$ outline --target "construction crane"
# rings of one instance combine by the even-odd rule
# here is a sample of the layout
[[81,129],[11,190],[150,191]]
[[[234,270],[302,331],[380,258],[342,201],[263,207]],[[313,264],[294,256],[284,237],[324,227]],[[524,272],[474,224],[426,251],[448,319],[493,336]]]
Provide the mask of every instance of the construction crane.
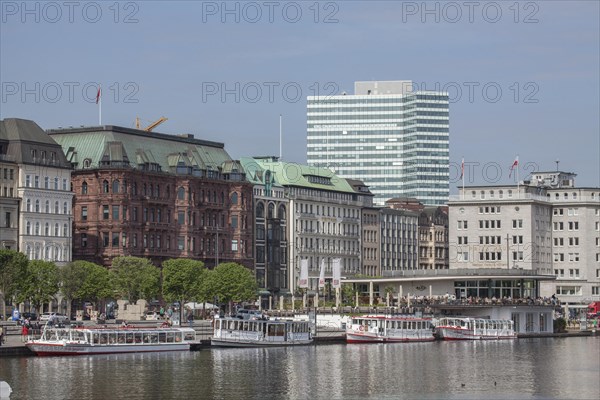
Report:
[[140,129],[145,131],[150,132],[159,125],[168,120],[168,118],[162,117],[156,121],[144,128],[141,128],[140,122],[140,118],[136,116],[136,129]]

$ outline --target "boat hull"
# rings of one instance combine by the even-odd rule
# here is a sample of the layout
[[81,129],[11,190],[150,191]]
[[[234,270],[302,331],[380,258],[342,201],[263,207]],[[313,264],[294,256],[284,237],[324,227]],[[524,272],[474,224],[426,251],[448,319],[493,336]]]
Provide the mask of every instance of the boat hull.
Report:
[[271,347],[281,347],[296,346],[309,345],[314,342],[311,340],[288,342],[283,341],[279,342],[258,341],[244,340],[232,340],[211,338],[211,346],[216,347],[223,347],[246,348]]
[[27,344],[27,347],[38,356],[79,355],[106,354],[131,353],[157,352],[174,351],[190,351],[190,343],[158,344],[146,344],[107,346],[98,345],[94,346],[87,344],[53,344],[32,342]]
[[516,335],[494,335],[476,334],[471,331],[452,327],[438,327],[436,330],[439,338],[443,340],[505,340],[516,339]]
[[371,334],[360,333],[352,332],[346,332],[346,343],[396,343],[419,342],[430,342],[435,340],[435,337],[433,335],[429,336],[419,337],[392,337],[378,336]]

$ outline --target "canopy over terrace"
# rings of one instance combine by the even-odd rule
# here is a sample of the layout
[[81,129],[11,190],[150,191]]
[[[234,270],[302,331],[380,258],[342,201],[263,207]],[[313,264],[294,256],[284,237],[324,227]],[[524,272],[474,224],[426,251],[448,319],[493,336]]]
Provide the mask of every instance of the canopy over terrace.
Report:
[[534,271],[515,269],[454,269],[450,270],[421,270],[389,271],[382,277],[367,277],[342,279],[342,283],[351,283],[356,285],[356,291],[369,295],[369,304],[373,306],[374,298],[376,293],[383,297],[385,288],[389,287],[393,288],[393,293],[400,298],[404,296],[431,297],[455,296],[456,298],[483,297],[537,298],[540,293],[539,281],[548,281],[557,279],[554,275],[544,275],[538,274]]

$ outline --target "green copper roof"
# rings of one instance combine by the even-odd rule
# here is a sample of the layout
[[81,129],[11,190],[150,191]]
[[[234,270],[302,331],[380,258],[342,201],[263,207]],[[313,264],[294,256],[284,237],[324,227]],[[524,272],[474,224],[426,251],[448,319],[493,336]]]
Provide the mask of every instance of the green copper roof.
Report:
[[264,184],[264,178],[267,171],[271,171],[275,185],[301,187],[314,189],[334,191],[352,193],[356,193],[346,179],[339,177],[329,169],[315,167],[294,163],[278,161],[276,157],[256,157],[254,158],[243,158],[240,160],[246,171],[247,180],[255,184]]
[[164,172],[172,171],[177,165],[218,171],[224,163],[231,160],[222,143],[198,140],[188,136],[179,136],[148,132],[114,126],[99,126],[101,127],[49,130],[48,134],[61,145],[69,161],[76,164],[75,169],[84,169],[83,161],[89,158],[90,164],[88,168],[98,168],[102,160],[121,161],[127,160],[132,167],[145,163],[154,163],[159,164]]

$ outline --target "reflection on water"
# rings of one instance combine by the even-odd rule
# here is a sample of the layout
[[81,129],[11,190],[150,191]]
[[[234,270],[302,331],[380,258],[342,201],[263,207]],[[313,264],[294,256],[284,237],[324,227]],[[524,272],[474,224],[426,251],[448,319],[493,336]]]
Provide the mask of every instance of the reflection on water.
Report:
[[482,342],[452,342],[307,346],[294,348],[248,349],[215,349],[191,352],[35,358],[7,358],[0,360],[0,379],[9,382],[13,389],[12,400],[37,398],[52,399],[193,399],[277,399],[281,398],[302,399],[308,398],[347,399],[449,398],[460,399],[527,399],[531,398],[600,399],[600,338],[543,339],[522,339],[514,341]]

